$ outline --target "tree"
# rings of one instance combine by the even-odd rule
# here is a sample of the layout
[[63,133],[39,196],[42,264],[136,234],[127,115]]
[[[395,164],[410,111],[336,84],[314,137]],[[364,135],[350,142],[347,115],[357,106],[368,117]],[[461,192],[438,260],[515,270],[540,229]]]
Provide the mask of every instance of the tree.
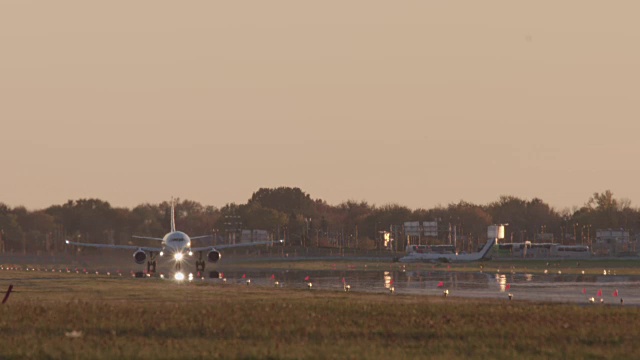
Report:
[[166,210],[157,205],[147,204],[140,204],[131,211],[129,226],[131,230],[132,235],[140,235],[157,237],[161,237],[169,230],[169,220],[165,218],[165,212]]
[[490,204],[487,208],[488,212],[492,214],[494,223],[499,224],[509,224],[506,236],[514,241],[524,241],[528,239],[532,239],[535,234],[542,232],[560,234],[561,232],[562,217],[550,206],[539,198],[535,198],[529,201],[524,200],[513,196],[501,196],[498,201]]
[[53,216],[64,224],[66,232],[75,237],[80,236],[85,242],[106,242],[108,231],[113,229],[115,214],[109,203],[98,199],[80,199],[75,201],[71,200],[61,206],[53,206],[45,210],[46,213]]
[[615,199],[613,194],[609,189],[602,193],[595,192],[589,199],[583,208],[582,208],[574,214],[575,220],[585,224],[590,224],[600,229],[611,228],[627,228],[633,225],[636,211],[630,208],[631,201],[627,199],[619,200]]
[[[180,202],[176,202],[175,210],[176,222],[176,226],[179,230],[184,231],[189,234],[200,235],[206,235],[211,234],[213,229],[219,218],[220,213],[215,207],[209,206],[204,206],[197,202],[189,200],[184,200]],[[167,209],[170,209],[170,204],[167,204]],[[170,224],[168,220],[166,224]]]
[[264,207],[256,203],[255,203],[240,207],[239,212],[241,216],[244,228],[251,229],[271,230],[271,231],[275,230],[280,226],[286,225],[288,221],[288,216],[284,213],[274,209]]
[[605,212],[613,212],[618,210],[618,201],[613,197],[613,193],[609,190],[607,190],[603,193],[599,193],[595,192],[591,198],[587,202],[588,207],[593,209],[594,206],[596,211]]
[[25,229],[24,238],[25,244],[24,242],[25,251],[29,252],[38,251],[51,251],[53,245],[51,241],[52,234],[55,230],[55,218],[43,211],[28,212],[24,207],[14,209],[16,220],[22,229]]
[[356,234],[356,228],[361,229],[367,221],[368,216],[373,212],[373,208],[365,201],[358,202],[352,201],[348,201],[340,204],[337,209],[340,214],[342,225],[341,227],[345,229],[347,233],[350,237],[355,238]]
[[527,230],[529,221],[529,214],[527,201],[514,196],[510,196],[502,195],[497,202],[490,203],[486,210],[491,214],[494,222],[504,224],[509,223],[509,232],[519,233],[519,232]]
[[23,246],[23,239],[24,233],[17,220],[18,218],[7,205],[0,203],[0,230],[2,233],[2,238],[5,251],[9,251],[13,252],[22,250]]
[[458,226],[457,230],[462,234],[471,234],[472,238],[479,239],[485,239],[486,237],[487,227],[493,223],[493,216],[481,206],[461,201],[457,204],[452,204],[448,206],[449,218],[449,222]]
[[309,217],[313,217],[315,214],[315,201],[311,199],[310,195],[305,193],[300,188],[280,187],[275,189],[263,188],[259,189],[257,192],[253,193],[252,197],[248,200],[248,204],[260,204],[262,207],[274,209],[284,213],[293,212],[296,214],[302,214]]

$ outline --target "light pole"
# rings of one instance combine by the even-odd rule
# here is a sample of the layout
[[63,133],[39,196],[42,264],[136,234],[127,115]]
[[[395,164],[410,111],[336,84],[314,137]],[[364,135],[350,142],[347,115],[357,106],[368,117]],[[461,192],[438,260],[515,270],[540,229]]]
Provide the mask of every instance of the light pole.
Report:
[[[582,229],[582,233],[581,235],[583,239],[584,237],[584,231],[586,228],[587,232],[587,242],[588,246],[591,246],[590,235],[590,229],[591,225],[589,224],[585,225],[583,225]],[[581,242],[583,242],[582,240]]]
[[212,230],[213,236],[213,240],[212,244],[215,245],[217,245],[218,239],[218,233],[219,231],[217,229],[213,228]]
[[303,239],[303,247],[306,247],[307,245],[308,240],[309,230],[311,219],[312,218],[304,218],[305,224],[305,229]]

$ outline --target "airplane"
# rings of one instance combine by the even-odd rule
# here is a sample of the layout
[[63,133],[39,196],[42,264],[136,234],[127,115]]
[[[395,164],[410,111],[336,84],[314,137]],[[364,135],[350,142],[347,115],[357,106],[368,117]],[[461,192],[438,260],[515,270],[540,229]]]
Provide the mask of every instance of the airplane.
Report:
[[[205,266],[205,261],[202,256],[204,252],[207,252],[206,258],[209,262],[214,263],[218,262],[221,258],[220,250],[224,249],[262,245],[282,244],[284,240],[221,245],[200,247],[192,247],[192,240],[207,238],[211,238],[211,235],[189,237],[186,233],[176,230],[175,221],[175,206],[172,198],[171,205],[171,225],[170,232],[166,234],[163,238],[140,236],[133,236],[133,238],[144,239],[158,241],[162,243],[161,247],[153,247],[130,245],[116,245],[72,242],[66,239],[65,244],[86,247],[134,250],[133,256],[135,263],[142,265],[146,260],[147,264],[147,273],[155,272],[156,264],[156,254],[162,257],[167,256],[175,261],[175,277],[178,281],[184,279],[184,275],[181,271],[183,262],[187,256],[193,256],[194,253],[198,253],[198,260],[196,260],[196,272],[204,272]],[[149,252],[149,260],[147,262],[147,254]]]
[[479,261],[486,257],[493,246],[497,243],[497,238],[489,239],[487,242],[479,252],[462,254],[454,253],[421,253],[413,251],[410,252],[405,256],[399,259],[400,262],[429,262],[433,261],[452,262]]

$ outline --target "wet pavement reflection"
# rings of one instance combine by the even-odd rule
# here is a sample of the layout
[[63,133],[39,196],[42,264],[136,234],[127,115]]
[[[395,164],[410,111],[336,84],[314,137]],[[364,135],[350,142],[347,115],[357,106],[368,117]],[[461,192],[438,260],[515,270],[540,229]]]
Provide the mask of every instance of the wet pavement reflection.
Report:
[[[620,304],[623,299],[625,305],[640,306],[640,275],[616,275],[615,271],[603,270],[603,274],[563,274],[561,270],[539,274],[519,273],[513,270],[506,273],[477,271],[469,272],[460,272],[434,268],[415,270],[405,270],[404,267],[390,266],[388,270],[378,269],[368,269],[364,269],[353,266],[341,269],[313,270],[283,269],[277,270],[248,268],[244,271],[240,266],[226,271],[223,267],[209,271],[205,274],[182,274],[180,281],[201,281],[213,284],[223,283],[282,288],[403,294],[433,296],[442,296],[446,291],[448,296],[473,298],[508,299],[510,294],[514,299],[521,300],[576,303],[603,302],[607,304]],[[141,272],[126,272],[118,270],[104,271],[91,270],[84,268],[67,269],[45,268],[11,267],[0,265],[0,270],[8,274],[15,271],[53,272],[78,276],[78,274],[124,278],[139,277],[149,277]],[[176,281],[176,274],[166,273],[152,276],[170,281]]]
[[[288,270],[275,271],[270,270],[233,271],[221,274],[230,282],[240,283],[250,278],[253,286],[275,286],[291,288],[308,288],[311,282],[313,289],[344,291],[347,284],[350,291],[389,293],[392,287],[396,294],[426,295],[441,295],[447,289],[449,296],[506,299],[510,293],[515,299],[538,301],[586,303],[593,296],[597,302],[618,303],[624,298],[624,304],[640,305],[640,276],[549,274],[460,272],[436,271],[408,271],[396,270],[390,271],[368,270],[324,270],[320,271]],[[218,278],[210,281],[220,281]]]

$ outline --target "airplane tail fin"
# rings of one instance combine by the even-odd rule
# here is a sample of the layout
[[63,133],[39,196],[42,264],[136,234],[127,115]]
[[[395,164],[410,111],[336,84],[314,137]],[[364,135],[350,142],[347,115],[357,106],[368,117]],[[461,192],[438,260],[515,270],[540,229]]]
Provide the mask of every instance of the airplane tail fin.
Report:
[[487,243],[485,245],[480,251],[480,259],[484,258],[489,252],[493,246],[497,244],[497,239],[489,239]]
[[172,197],[171,202],[171,232],[175,232],[176,231],[175,224],[175,217],[174,200]]

